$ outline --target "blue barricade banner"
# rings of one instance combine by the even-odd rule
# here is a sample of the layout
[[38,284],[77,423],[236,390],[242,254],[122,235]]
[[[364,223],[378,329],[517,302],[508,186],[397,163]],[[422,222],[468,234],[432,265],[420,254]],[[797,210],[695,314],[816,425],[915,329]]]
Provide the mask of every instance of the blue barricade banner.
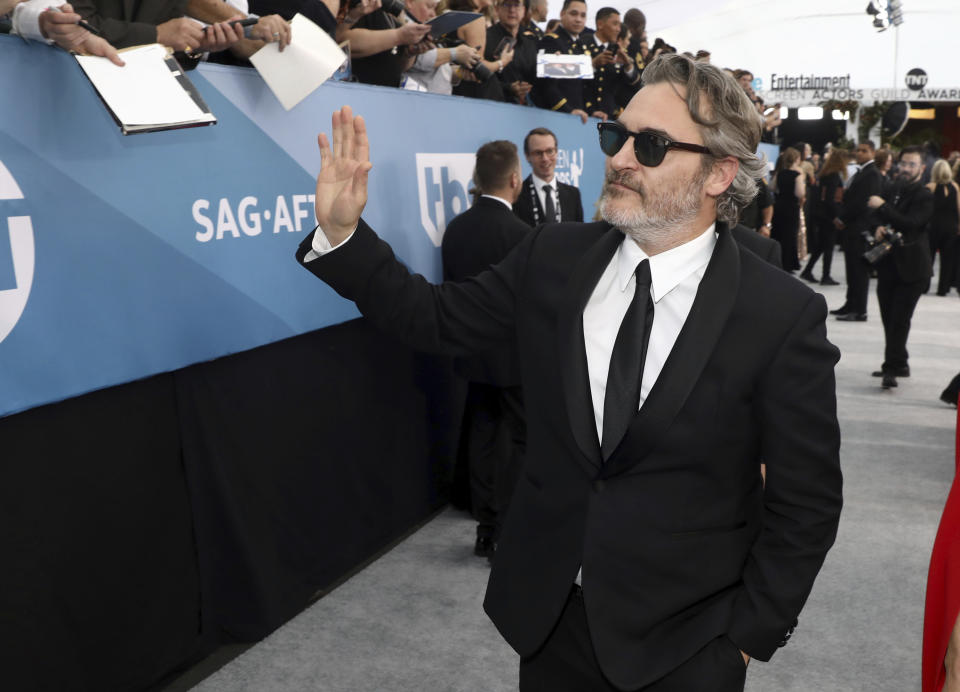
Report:
[[212,127],[123,136],[74,59],[60,50],[0,34],[0,227],[0,416],[265,344],[351,319],[357,310],[295,264],[294,248],[314,226],[313,195],[320,159],[315,136],[329,129],[331,112],[345,103],[366,117],[371,144],[370,199],[364,217],[412,269],[435,281],[441,276],[439,245],[447,220],[467,208],[474,150],[490,139],[510,139],[521,148],[524,134],[536,126],[548,127],[559,136],[558,178],[580,187],[587,219],[593,216],[604,165],[593,120],[584,126],[576,117],[510,105],[344,83],[327,83],[290,112],[285,111],[254,70],[205,64],[189,75],[220,122]]

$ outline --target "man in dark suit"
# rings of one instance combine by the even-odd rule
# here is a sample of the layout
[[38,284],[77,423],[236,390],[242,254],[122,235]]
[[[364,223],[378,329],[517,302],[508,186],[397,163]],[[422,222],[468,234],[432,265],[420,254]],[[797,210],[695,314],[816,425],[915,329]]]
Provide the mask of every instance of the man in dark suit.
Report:
[[[910,146],[901,153],[899,183],[890,202],[876,195],[869,198],[868,206],[874,210],[878,222],[885,225],[878,228],[875,235],[878,242],[889,242],[892,249],[877,265],[877,295],[885,336],[885,356],[880,370],[871,373],[882,378],[882,388],[897,387],[896,377],[909,377],[908,353],[906,347],[913,311],[932,274],[932,265],[926,227],[933,214],[933,195],[921,180],[925,168],[923,148]],[[899,238],[892,236],[893,232],[901,234]]]
[[[425,349],[464,354],[517,341],[524,391],[529,441],[523,471],[501,534],[484,604],[496,627],[520,655],[520,690],[742,692],[750,656],[766,661],[789,637],[837,530],[842,497],[834,371],[840,353],[825,339],[826,304],[814,291],[735,244],[728,229],[763,168],[755,153],[763,122],[736,83],[716,67],[675,54],[662,56],[645,68],[644,85],[616,123],[600,123],[600,145],[608,157],[598,224],[545,224],[531,234],[499,265],[464,284],[433,286],[409,273],[360,218],[370,165],[364,125],[346,108],[334,115],[332,152],[325,134],[320,137],[323,168],[318,176],[316,213],[321,227],[302,243],[296,256],[305,267],[357,304],[372,322]],[[766,463],[766,483],[761,482],[760,460]]]
[[[475,555],[492,558],[501,523],[516,483],[525,445],[525,429],[519,367],[514,345],[485,352],[477,356],[457,358],[454,364],[456,372],[469,383],[461,431],[461,450],[467,458],[470,481],[472,511],[478,523],[475,547]],[[531,229],[512,213],[511,205],[521,190],[521,170],[516,146],[511,142],[499,140],[482,145],[476,155],[474,183],[480,196],[471,208],[451,220],[445,231],[441,247],[445,281],[460,282],[472,278],[502,261]]]
[[860,168],[851,181],[844,194],[841,208],[838,218],[834,220],[834,225],[842,234],[847,286],[845,303],[839,308],[829,311],[842,321],[867,321],[867,299],[869,288],[869,272],[861,257],[868,247],[862,233],[871,230],[875,223],[867,202],[870,197],[881,194],[882,176],[874,164],[875,147],[872,141],[866,139],[857,146],[855,156]]
[[528,133],[524,140],[524,154],[533,171],[523,182],[523,187],[513,207],[517,216],[528,225],[534,228],[545,222],[570,221],[583,222],[583,210],[579,190],[574,186],[563,183],[556,178],[555,171],[558,151],[556,136],[547,128],[536,128]]

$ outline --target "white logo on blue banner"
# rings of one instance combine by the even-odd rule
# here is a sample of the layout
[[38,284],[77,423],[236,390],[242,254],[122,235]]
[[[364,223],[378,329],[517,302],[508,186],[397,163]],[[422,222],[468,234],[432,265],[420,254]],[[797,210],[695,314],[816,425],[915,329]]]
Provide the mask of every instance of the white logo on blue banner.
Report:
[[[29,296],[34,274],[35,254],[32,224],[29,216],[8,216],[6,220],[10,251],[10,262],[6,262],[5,253],[0,249],[0,343],[10,334],[22,315]],[[0,162],[0,200],[16,200],[23,199],[23,195],[13,176],[2,162]],[[0,243],[6,241],[0,229]]]
[[419,198],[420,216],[423,229],[436,247],[440,247],[445,228],[452,218],[470,207],[470,191],[476,154],[469,153],[417,154],[416,160]]
[[584,156],[583,147],[577,150],[559,149],[558,152],[555,173],[558,180],[563,183],[579,187],[579,183],[580,177],[584,169]]

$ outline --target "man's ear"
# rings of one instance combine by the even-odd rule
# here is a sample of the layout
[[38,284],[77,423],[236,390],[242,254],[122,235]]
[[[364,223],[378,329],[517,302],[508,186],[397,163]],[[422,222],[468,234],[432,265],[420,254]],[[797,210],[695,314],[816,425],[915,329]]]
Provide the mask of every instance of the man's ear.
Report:
[[739,161],[734,157],[730,156],[715,161],[706,182],[704,190],[706,194],[713,197],[717,197],[727,190],[732,183],[739,169]]

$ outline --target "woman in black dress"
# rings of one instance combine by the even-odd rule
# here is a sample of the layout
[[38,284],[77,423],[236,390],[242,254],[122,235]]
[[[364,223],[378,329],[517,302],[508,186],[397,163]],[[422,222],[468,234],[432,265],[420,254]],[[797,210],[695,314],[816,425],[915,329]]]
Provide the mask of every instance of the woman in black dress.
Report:
[[838,216],[847,173],[845,152],[834,147],[830,152],[820,172],[816,196],[812,201],[812,214],[815,218],[818,230],[817,241],[806,266],[800,276],[811,282],[817,281],[812,272],[817,260],[822,256],[823,260],[821,285],[838,285],[831,275],[833,253],[836,242],[836,229],[832,221]]
[[930,231],[929,236],[933,258],[938,251],[940,258],[940,272],[937,290],[937,295],[946,296],[954,285],[958,287],[958,246],[960,246],[960,197],[957,183],[953,182],[949,164],[941,159],[934,164],[931,175],[931,181],[927,186],[934,195],[934,209],[929,226]]
[[771,237],[780,243],[783,269],[791,273],[800,268],[797,245],[797,237],[800,219],[800,210],[805,194],[805,182],[800,166],[800,153],[795,149],[789,146],[780,155],[771,184],[775,195],[774,213],[772,222]]

